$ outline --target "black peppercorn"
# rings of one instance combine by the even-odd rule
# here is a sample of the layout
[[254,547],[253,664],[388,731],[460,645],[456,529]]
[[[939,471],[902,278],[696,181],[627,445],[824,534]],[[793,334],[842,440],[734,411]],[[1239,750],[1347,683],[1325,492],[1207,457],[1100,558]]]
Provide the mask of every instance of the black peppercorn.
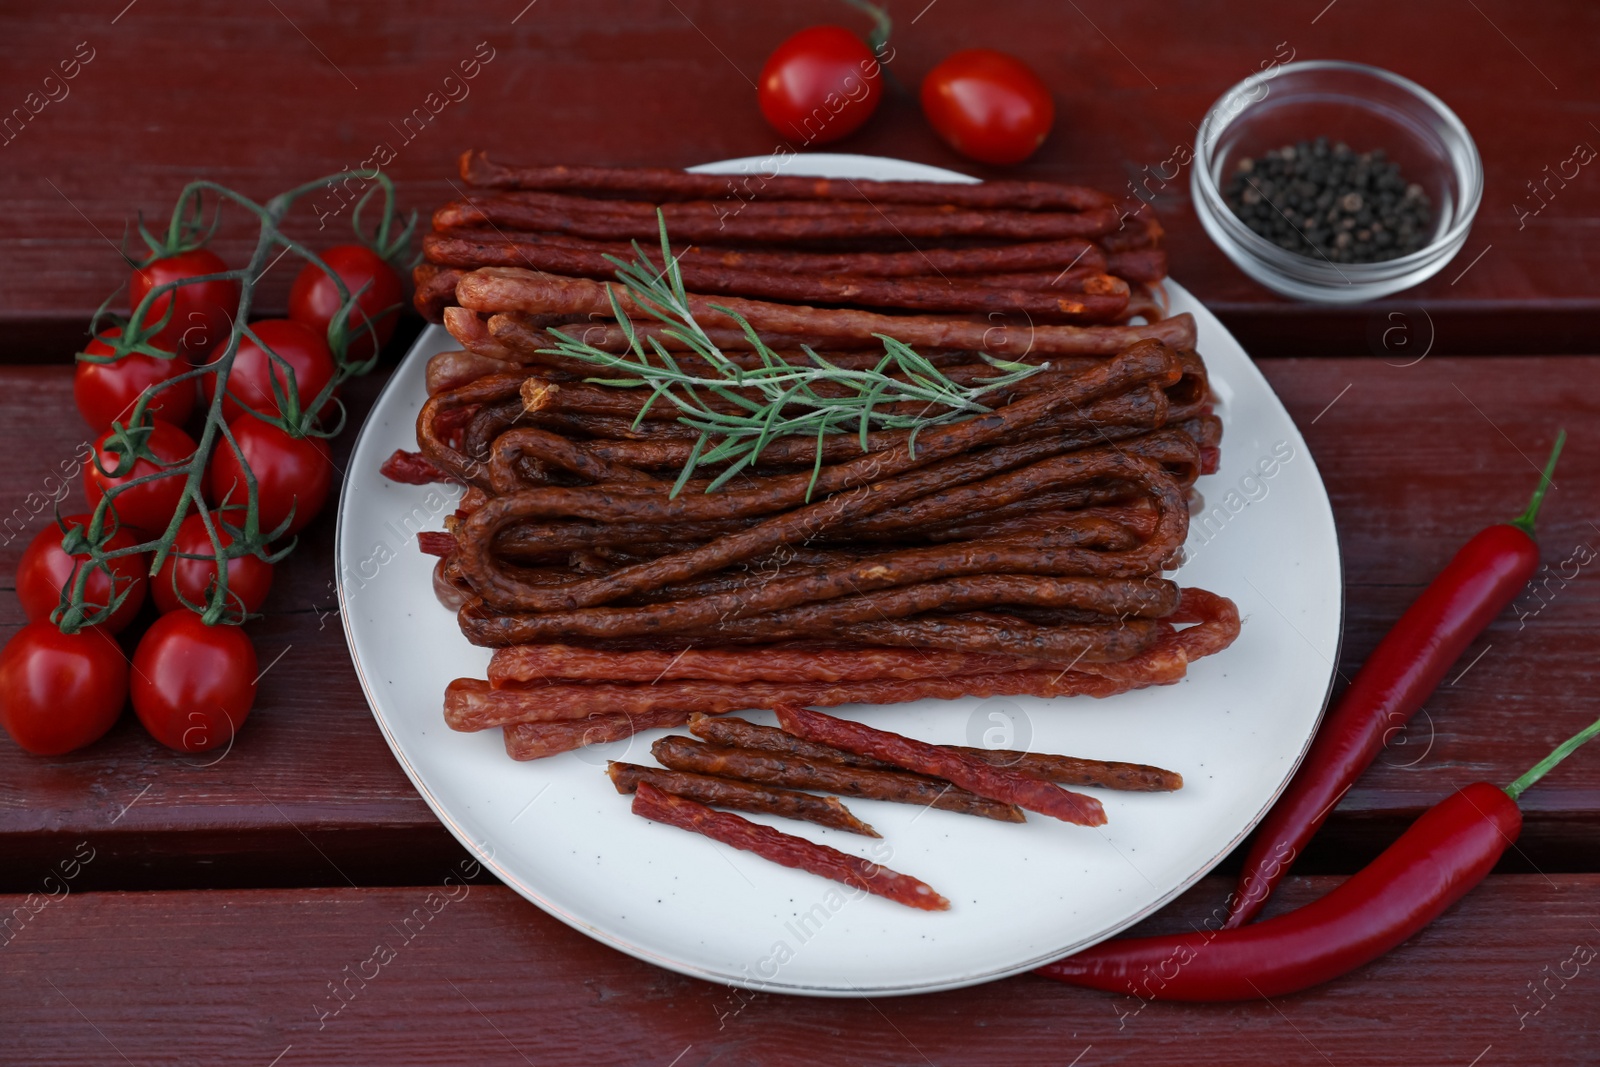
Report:
[[1332,145],[1321,137],[1265,152],[1258,158],[1240,158],[1223,194],[1228,205],[1249,229],[1282,248],[1304,255],[1339,262],[1377,262],[1409,254],[1425,247],[1432,230],[1432,205],[1421,185],[1407,182],[1382,148],[1358,154],[1341,141]]

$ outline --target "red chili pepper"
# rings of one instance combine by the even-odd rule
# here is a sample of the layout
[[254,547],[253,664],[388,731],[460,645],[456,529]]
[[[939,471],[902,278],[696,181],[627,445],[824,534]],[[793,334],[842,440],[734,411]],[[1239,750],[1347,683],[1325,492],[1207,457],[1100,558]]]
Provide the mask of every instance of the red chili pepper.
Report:
[[1322,724],[1301,767],[1256,834],[1231,897],[1225,928],[1239,928],[1256,916],[1278,882],[1341,797],[1372,762],[1389,736],[1402,727],[1438,686],[1447,671],[1483,629],[1520,593],[1539,565],[1539,549],[1533,537],[1535,520],[1566,437],[1561,431],[1526,512],[1510,522],[1487,527],[1468,541],[1377,646]]
[[1401,837],[1370,864],[1318,900],[1299,909],[1240,929],[1201,930],[1177,935],[1109,941],[1039,969],[1038,973],[1064,982],[1151,999],[1199,1001],[1243,1000],[1285,995],[1328,981],[1380,956],[1419,931],[1486,876],[1521,830],[1518,796],[1569,754],[1600,731],[1600,721],[1594,722],[1505,789],[1486,783],[1469,784],[1424,813]]

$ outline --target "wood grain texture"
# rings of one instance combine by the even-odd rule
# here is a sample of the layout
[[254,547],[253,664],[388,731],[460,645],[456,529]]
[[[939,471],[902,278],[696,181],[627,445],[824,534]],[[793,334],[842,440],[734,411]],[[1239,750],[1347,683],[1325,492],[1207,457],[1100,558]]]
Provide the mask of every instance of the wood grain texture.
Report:
[[[1366,1067],[1523,1063],[1554,1067],[1594,1063],[1600,1012],[1593,961],[1573,975],[1573,950],[1600,943],[1591,920],[1600,877],[1496,876],[1391,955],[1317,990],[1269,1002],[1179,1006],[1080,990],[1028,976],[948,993],[899,998],[828,1000],[754,994],[673,974],[599,945],[500,887],[443,885],[443,869],[429,885],[394,889],[73,894],[40,910],[0,951],[0,991],[9,1065],[154,1062],[183,1065],[532,1063],[537,1064],[769,1065],[1117,1065],[1360,1064]],[[1202,921],[1226,887],[1212,877],[1139,931],[1177,930]],[[1310,900],[1337,880],[1292,878],[1280,892],[1286,903]],[[23,901],[0,897],[0,915]]]
[[[949,51],[980,44],[1011,49],[1041,72],[1060,105],[1056,131],[1034,159],[1007,174],[1074,180],[1121,191],[1148,179],[1171,235],[1172,274],[1220,313],[1257,356],[1380,352],[1390,311],[1429,314],[1437,352],[1593,351],[1600,347],[1599,253],[1591,236],[1600,214],[1600,180],[1589,169],[1548,193],[1540,213],[1520,223],[1515,205],[1538,206],[1528,188],[1585,142],[1600,146],[1600,84],[1589,46],[1600,34],[1600,8],[1578,3],[1519,8],[1506,0],[1412,5],[1398,12],[1380,0],[1343,0],[1318,15],[1251,0],[1214,4],[943,0],[924,11],[901,10],[892,69],[911,87]],[[65,359],[87,315],[123,277],[115,244],[138,211],[162,218],[183,181],[204,174],[259,197],[366,160],[379,143],[390,143],[406,205],[427,212],[452,195],[453,157],[467,145],[491,147],[510,160],[682,165],[773,151],[779,143],[756,109],[752,80],[775,43],[806,24],[854,18],[830,0],[773,5],[687,0],[434,4],[286,0],[276,5],[142,0],[120,14],[81,0],[43,6],[14,5],[0,13],[0,114],[20,105],[84,41],[95,57],[2,147],[0,174],[0,359]],[[1475,229],[1459,261],[1419,289],[1376,304],[1332,311],[1284,301],[1249,281],[1204,237],[1189,204],[1187,167],[1175,169],[1207,107],[1231,84],[1292,48],[1296,58],[1344,58],[1376,64],[1413,78],[1442,96],[1472,130],[1483,156],[1487,186]],[[984,176],[999,173],[958,158],[929,131],[913,100],[890,95],[871,123],[828,149],[922,160]],[[427,98],[483,41],[495,57],[434,116]],[[283,268],[267,278],[262,308],[281,307],[292,272]],[[237,212],[217,247],[235,261],[245,253]]]
[[[151,741],[129,715],[107,738],[85,751],[56,759],[38,759],[0,742],[0,891],[17,889],[54,855],[91,835],[105,858],[85,876],[98,887],[406,884],[460,853],[401,773],[370,716],[348,658],[331,588],[331,509],[280,569],[263,619],[250,625],[263,661],[288,650],[264,678],[256,710],[233,750],[213,767],[178,757]],[[1573,435],[1540,522],[1546,562],[1556,567],[1579,545],[1600,546],[1592,502],[1600,493],[1600,408],[1582,385],[1600,374],[1600,358],[1428,359],[1404,369],[1369,359],[1267,361],[1263,366],[1304,432],[1331,494],[1347,576],[1347,620],[1339,669],[1348,676],[1455,549],[1481,527],[1520,512],[1558,425]],[[1600,580],[1592,563],[1564,587],[1550,585],[1544,606],[1530,595],[1490,628],[1448,683],[1343,801],[1301,866],[1309,872],[1347,872],[1384,846],[1423,809],[1469,780],[1507,781],[1600,712],[1592,678],[1593,635],[1600,626]],[[0,444],[13,459],[0,473],[0,523],[81,440],[65,368],[0,369]],[[1600,757],[1573,758],[1526,796],[1527,827],[1509,868],[1553,870],[1600,870]],[[20,606],[0,589],[0,639],[20,625]],[[26,537],[0,544],[0,578],[7,586]],[[380,383],[368,379],[351,389],[352,417],[360,419]]]

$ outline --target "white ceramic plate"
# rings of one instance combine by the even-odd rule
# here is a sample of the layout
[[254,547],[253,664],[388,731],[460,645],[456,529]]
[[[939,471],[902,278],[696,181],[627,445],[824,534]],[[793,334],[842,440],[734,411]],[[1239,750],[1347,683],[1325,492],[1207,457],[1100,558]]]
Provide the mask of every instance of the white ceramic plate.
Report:
[[[1100,792],[1110,823],[1093,830],[1036,816],[1019,826],[884,802],[850,801],[850,808],[884,834],[881,842],[796,822],[782,828],[923,878],[952,901],[948,913],[918,912],[633,816],[602,771],[607,758],[650,763],[649,745],[665,731],[535,762],[517,764],[505,756],[499,731],[455,734],[441,720],[441,693],[451,678],[484,675],[490,653],[468,644],[430,589],[431,560],[414,547],[416,531],[439,528],[455,497],[441,488],[394,484],[378,474],[380,462],[397,448],[414,448],[414,420],[424,398],[424,363],[453,342],[441,327],[427,329],[391,379],[358,437],[341,497],[336,560],[341,607],[351,652],[378,724],[409,777],[438,817],[507,884],[562,921],[622,951],[682,973],[772,991],[821,995],[881,995],[953,988],[1015,974],[1111,936],[1175,898],[1229,852],[1260,819],[1296,767],[1321,716],[1337,654],[1342,610],[1340,557],[1328,497],[1300,434],[1248,356],[1210,313],[1179,286],[1168,283],[1172,311],[1193,313],[1226,427],[1220,471],[1199,481],[1207,507],[1196,519],[1179,581],[1220,592],[1238,602],[1245,624],[1233,648],[1195,664],[1181,683],[1106,699],[971,699],[843,708],[838,713],[925,739],[1143,762],[1179,770],[1186,787],[1171,795]],[[895,160],[851,155],[789,156],[784,171],[838,177],[967,181],[953,172]],[[703,169],[736,172],[766,164],[738,159]]]

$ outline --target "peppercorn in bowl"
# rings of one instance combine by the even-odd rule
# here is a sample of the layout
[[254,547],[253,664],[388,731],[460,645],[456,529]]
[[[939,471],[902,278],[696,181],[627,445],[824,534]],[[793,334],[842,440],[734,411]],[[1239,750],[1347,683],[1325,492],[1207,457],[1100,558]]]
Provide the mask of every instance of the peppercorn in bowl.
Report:
[[1337,61],[1309,61],[1268,68],[1234,86],[1211,108],[1199,129],[1191,185],[1196,211],[1205,229],[1235,264],[1265,286],[1287,296],[1316,302],[1349,303],[1377,298],[1410,287],[1437,273],[1462,249],[1481,198],[1483,174],[1477,150],[1465,126],[1443,102],[1416,83],[1378,68]]

